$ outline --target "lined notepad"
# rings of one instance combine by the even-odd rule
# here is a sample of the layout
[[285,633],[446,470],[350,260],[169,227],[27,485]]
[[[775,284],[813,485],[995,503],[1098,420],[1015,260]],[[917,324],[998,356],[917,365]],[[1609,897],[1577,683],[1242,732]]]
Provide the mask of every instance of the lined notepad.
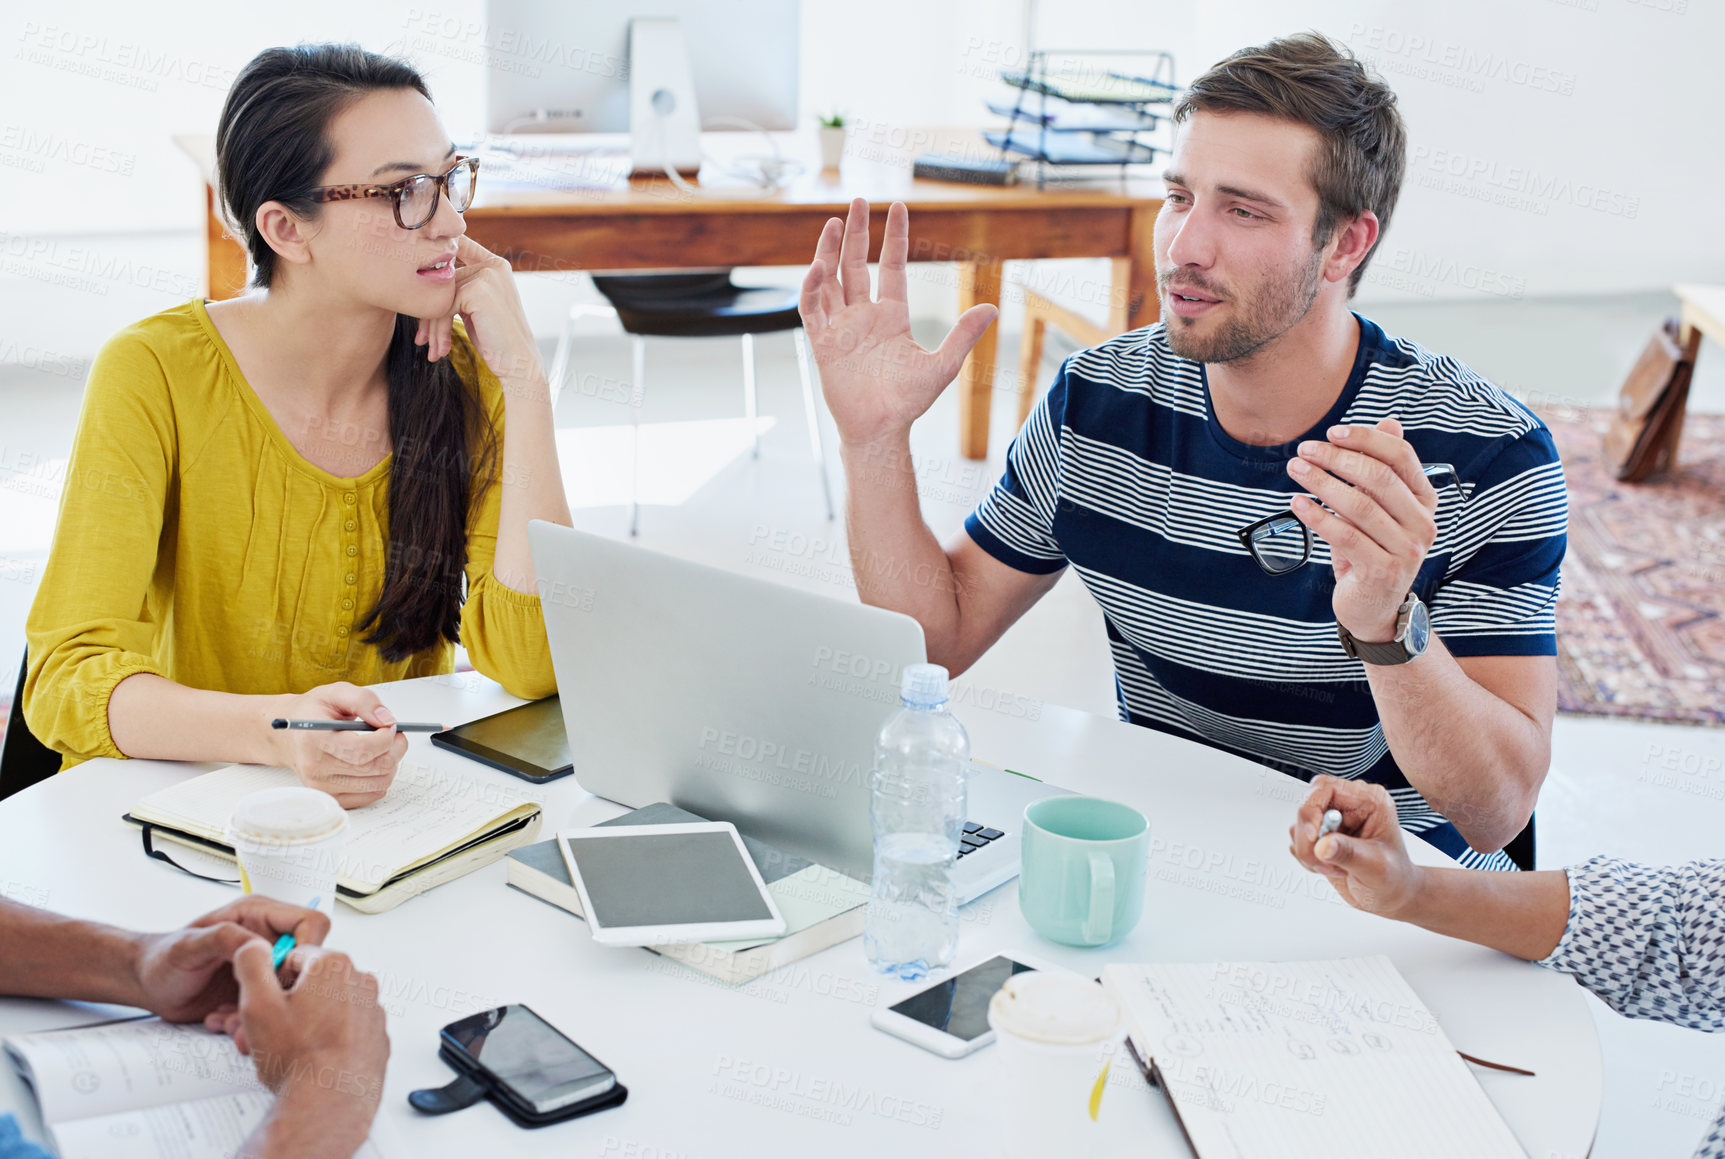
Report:
[[1122,1000],[1133,1040],[1152,1062],[1200,1159],[1253,1159],[1270,1155],[1324,1159],[1378,1159],[1391,1154],[1408,1159],[1527,1159],[1525,1151],[1431,1014],[1386,956],[1310,962],[1114,965],[1103,968],[1103,983]]

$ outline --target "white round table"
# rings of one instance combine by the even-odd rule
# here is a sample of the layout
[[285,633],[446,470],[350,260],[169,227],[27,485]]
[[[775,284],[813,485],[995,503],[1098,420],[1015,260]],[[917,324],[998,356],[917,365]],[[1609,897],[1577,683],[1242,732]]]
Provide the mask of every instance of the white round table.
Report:
[[[379,977],[393,1047],[382,1113],[412,1156],[492,1154],[672,1159],[700,1156],[987,1154],[999,1129],[987,1049],[960,1061],[944,1060],[870,1028],[869,1012],[910,989],[871,973],[857,938],[733,990],[646,951],[597,946],[577,919],[507,886],[499,862],[376,916],[338,906],[330,942]],[[1286,829],[1306,787],[1296,779],[1188,741],[1074,711],[1042,705],[1035,719],[976,709],[961,713],[977,759],[1139,807],[1152,821],[1150,878],[1142,921],[1127,939],[1100,950],[1071,949],[1042,940],[1021,919],[1012,882],[962,910],[960,965],[1013,948],[1095,976],[1106,962],[1288,960],[1388,954],[1463,1052],[1536,1071],[1534,1078],[1475,1068],[1485,1090],[1534,1159],[1580,1159],[1590,1151],[1601,1104],[1601,1063],[1593,1021],[1572,979],[1498,953],[1353,911],[1288,855]],[[119,818],[145,794],[217,765],[98,759],[0,802],[0,893],[62,912],[144,929],[170,929],[233,898],[233,888],[197,880],[143,856],[137,831]],[[614,1069],[631,1092],[624,1106],[539,1130],[519,1130],[488,1104],[434,1119],[407,1106],[406,1093],[453,1077],[436,1053],[438,1028],[459,1016],[505,1002],[526,1002]],[[1109,1154],[1189,1155],[1163,1094],[1118,1065],[1101,1115]],[[401,719],[462,722],[520,703],[476,673],[382,685],[384,700]],[[621,812],[566,778],[544,788],[544,836]],[[106,1011],[62,1003],[0,998],[0,1035],[94,1021]],[[416,733],[406,760],[515,788],[523,783],[438,749]],[[0,1111],[17,1111],[28,1135],[43,1137],[32,1099],[10,1068],[0,1068]],[[1415,859],[1442,865],[1449,859],[1415,839]]]

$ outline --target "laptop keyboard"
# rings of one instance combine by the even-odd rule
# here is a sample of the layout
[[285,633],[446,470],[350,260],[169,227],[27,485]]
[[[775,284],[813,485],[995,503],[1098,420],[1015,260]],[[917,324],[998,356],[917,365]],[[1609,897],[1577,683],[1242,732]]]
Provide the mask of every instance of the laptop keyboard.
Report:
[[967,821],[964,826],[964,830],[957,855],[960,859],[969,853],[1005,836],[1004,831],[983,826],[973,821]]

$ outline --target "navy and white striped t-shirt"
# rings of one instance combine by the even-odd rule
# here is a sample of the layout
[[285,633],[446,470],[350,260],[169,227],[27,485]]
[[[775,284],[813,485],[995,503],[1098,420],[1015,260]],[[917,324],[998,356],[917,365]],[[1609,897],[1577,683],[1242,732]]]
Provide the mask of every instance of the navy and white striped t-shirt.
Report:
[[[1290,496],[1304,491],[1285,471],[1300,442],[1256,447],[1231,438],[1213,416],[1203,364],[1174,355],[1159,323],[1071,356],[1008,450],[1006,473],[966,522],[968,535],[994,557],[1020,571],[1045,575],[1072,564],[1104,611],[1123,719],[1226,749],[1306,779],[1320,773],[1383,783],[1397,802],[1401,824],[1470,867],[1512,869],[1505,853],[1479,854],[1410,786],[1389,750],[1362,663],[1345,655],[1336,632],[1330,547],[1314,534],[1311,562],[1281,577],[1262,573],[1235,533],[1254,520],[1289,509]],[[1422,462],[1452,464],[1460,485],[1439,485],[1438,536],[1413,585],[1430,610],[1432,630],[1455,656],[1555,655],[1555,604],[1566,541],[1567,503],[1559,459],[1549,431],[1531,411],[1459,362],[1387,335],[1357,314],[1360,330],[1357,359],[1337,403],[1302,439],[1324,440],[1327,427],[1397,418]]]

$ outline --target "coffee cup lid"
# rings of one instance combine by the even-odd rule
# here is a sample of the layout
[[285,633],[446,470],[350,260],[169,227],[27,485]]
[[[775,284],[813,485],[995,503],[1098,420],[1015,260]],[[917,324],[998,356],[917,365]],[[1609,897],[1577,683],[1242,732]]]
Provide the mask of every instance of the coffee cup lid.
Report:
[[331,794],[304,786],[293,786],[261,790],[247,795],[236,802],[229,824],[230,835],[267,843],[296,843],[316,841],[332,836],[345,828],[348,823],[346,812]]
[[988,1016],[991,1027],[1023,1039],[1057,1045],[1073,1045],[1103,1042],[1117,1033],[1124,1018],[1119,1004],[1096,982],[1079,977],[1040,971],[1027,971],[1012,975],[990,1001]]

